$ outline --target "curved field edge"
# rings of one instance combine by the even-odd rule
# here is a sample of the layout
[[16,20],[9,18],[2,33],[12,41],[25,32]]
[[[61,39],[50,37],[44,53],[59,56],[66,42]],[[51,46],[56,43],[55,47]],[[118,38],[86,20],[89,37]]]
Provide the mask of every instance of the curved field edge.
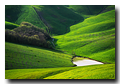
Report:
[[35,68],[46,68],[61,67],[69,67],[74,65],[71,60],[72,56],[70,55],[59,52],[55,52],[50,50],[43,49],[36,47],[34,47],[26,45],[15,44],[13,43],[5,42],[5,68],[8,69],[20,69]]
[[111,10],[111,11],[106,12],[98,15],[96,16],[91,17],[86,19],[82,22],[75,25],[70,26],[70,31],[73,31],[83,27],[85,27],[96,24],[97,23],[104,22],[115,21],[115,10]]
[[5,79],[115,79],[115,64],[105,64],[103,65],[93,65],[89,66],[75,67],[70,67],[54,68],[49,68],[33,69],[19,69],[5,70]]
[[12,23],[12,22],[5,21],[5,29],[13,29],[19,27],[20,25]]
[[115,79],[115,64],[105,64],[103,65],[95,65],[80,67],[76,68],[72,70],[66,71],[62,73],[61,73],[51,76],[44,78],[45,79]]
[[[5,79],[42,79],[49,76],[64,72],[65,71],[67,71],[76,68],[74,67],[63,67],[61,68],[46,68],[32,69],[17,69],[5,70]],[[15,74],[17,75],[14,75]]]

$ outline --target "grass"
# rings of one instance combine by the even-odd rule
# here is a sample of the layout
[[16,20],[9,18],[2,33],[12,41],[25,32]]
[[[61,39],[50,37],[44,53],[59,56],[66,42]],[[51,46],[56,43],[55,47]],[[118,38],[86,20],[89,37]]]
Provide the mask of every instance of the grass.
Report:
[[80,14],[87,15],[96,15],[100,13],[98,12],[101,12],[105,7],[106,9],[107,5],[70,5],[66,8],[68,8]]
[[74,24],[75,24],[84,20],[84,18],[80,15],[77,14],[65,7],[61,5],[45,5],[41,6],[37,5],[33,5],[33,6],[39,13],[38,15],[44,19],[43,21],[49,24],[51,28],[50,31],[51,29],[51,34],[55,35],[59,35],[67,33],[71,30],[70,29],[69,27]]
[[113,49],[106,50],[98,53],[93,54],[90,56],[88,57],[94,59],[95,59],[99,61],[103,61],[105,63],[113,63],[114,65],[115,61],[115,48],[111,48]]
[[41,20],[40,20],[38,15],[32,6],[28,5],[22,5],[21,12],[19,15],[19,17],[15,22],[16,24],[20,24],[22,22],[27,22],[32,23],[32,24],[44,29],[46,29],[47,28]]
[[[70,67],[54,68],[48,68],[32,69],[19,69],[5,70],[5,79],[115,79],[115,64],[105,64],[103,65],[93,65],[89,66],[75,67]],[[15,74],[17,75],[14,75]]]
[[[33,69],[17,69],[7,70],[5,71],[6,75],[5,74],[5,79],[43,79],[44,77],[53,75],[66,71],[73,69],[75,68],[73,67],[65,67],[61,68],[47,68]],[[15,74],[17,75],[12,75]],[[19,74],[20,73],[22,74]]]
[[46,77],[45,79],[115,79],[115,65],[113,64],[107,64],[103,65],[95,65],[89,66],[79,67],[72,70],[66,71],[62,73],[61,73],[51,76]]
[[[15,8],[14,11],[16,11],[17,16],[12,19],[14,20],[10,21],[10,18],[12,18],[12,7],[14,8],[15,6],[10,7],[12,6],[7,7],[6,5],[6,12],[8,8],[9,9],[10,9],[6,15],[6,21],[7,21],[18,24],[22,22],[22,21],[26,21],[31,23],[39,27],[44,29],[48,28],[49,30],[48,25],[49,25],[51,33],[55,39],[54,43],[55,43],[57,49],[64,51],[64,53],[55,51],[56,50],[50,50],[38,47],[17,44],[13,43],[5,42],[5,79],[115,79],[115,10],[113,10],[113,6],[108,6],[103,12],[107,10],[112,10],[107,12],[103,13],[102,13],[101,12],[101,7],[100,10],[92,9],[88,9],[91,10],[87,14],[89,15],[81,15],[70,10],[64,6],[60,5],[42,5],[44,6],[35,5],[29,6],[31,5],[23,5]],[[72,55],[86,57],[105,63],[106,64],[98,65],[94,65],[77,67],[73,67],[74,65],[72,62]],[[97,14],[99,11],[101,14],[96,15],[92,15],[92,13]],[[76,60],[81,59],[83,58],[77,58],[73,60]],[[21,11],[17,11],[17,8],[21,9],[19,10]],[[84,11],[85,7],[83,12],[87,12],[89,11]],[[42,17],[44,19],[39,19]],[[76,6],[75,10],[78,7]]]
[[20,24],[22,22],[27,22],[32,23],[32,24],[44,29],[48,30],[52,33],[50,34],[57,35],[64,34],[70,31],[70,26],[79,22],[83,21],[85,19],[82,16],[77,14],[65,7],[61,5],[6,5],[5,8],[6,15],[5,16],[5,20],[16,24]]
[[82,22],[77,24],[70,27],[70,31],[72,31],[85,27],[93,25],[97,23],[101,22],[105,23],[103,22],[111,22],[115,21],[115,10],[111,10],[111,11],[106,12],[98,15],[96,16],[91,17],[86,19]]
[[52,67],[50,68],[55,67],[65,67],[72,66],[75,64],[72,64],[71,59],[72,57],[73,56],[62,53],[55,52],[48,50],[38,48],[26,46],[25,45],[21,45],[7,42],[5,44],[5,63],[6,69],[20,69],[35,68],[46,68],[50,67],[48,68]]
[[[106,63],[115,63],[115,50],[112,50],[113,51],[111,53],[107,53],[107,51],[111,51],[111,50],[111,49],[115,48],[115,10],[111,10],[111,11],[94,16],[86,19],[82,22],[72,26],[70,28],[71,31],[68,33],[63,35],[55,36],[53,37],[57,40],[56,43],[56,48],[59,48],[61,50],[66,51],[71,54],[73,54],[79,56],[88,57],[92,59],[100,61]],[[102,54],[101,59],[99,53],[101,53]],[[108,54],[105,54],[106,53]]]
[[5,29],[13,29],[19,27],[20,25],[15,24],[7,21],[5,21]]
[[29,5],[6,5],[5,8],[6,15],[5,16],[5,21],[8,21],[19,25],[21,22],[28,22],[32,23],[32,24],[44,29],[48,28],[44,25],[44,24],[39,18],[39,17],[33,7]]
[[77,57],[73,58],[73,59],[74,63],[75,61],[87,59],[87,58],[80,57]]

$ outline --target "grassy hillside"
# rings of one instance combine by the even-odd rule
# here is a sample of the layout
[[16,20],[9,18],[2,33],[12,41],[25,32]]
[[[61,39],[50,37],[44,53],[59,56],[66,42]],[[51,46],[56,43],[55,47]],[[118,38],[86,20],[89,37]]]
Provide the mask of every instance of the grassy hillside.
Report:
[[[80,56],[87,57],[100,61],[104,62],[105,63],[115,63],[115,49],[114,51],[115,45],[115,10],[114,10],[101,14],[86,19],[81,23],[79,23],[70,27],[70,32],[64,35],[56,36],[53,37],[56,39],[56,48],[58,48],[62,50],[67,51],[69,53]],[[103,55],[101,59],[99,56],[100,56],[99,54],[101,53]],[[107,53],[110,52],[111,50],[111,53]],[[112,57],[111,55],[112,52]],[[107,54],[109,55],[106,55]]]
[[81,16],[73,12],[67,8],[61,5],[42,5],[44,6],[38,5],[32,5],[34,6],[28,5],[6,5],[5,8],[6,15],[5,16],[5,21],[7,21],[12,22],[16,24],[20,24],[22,22],[28,22],[32,23],[32,24],[44,29],[45,29],[53,34],[59,35],[60,34],[64,34],[70,31],[69,27],[73,24],[75,24],[84,20],[85,19]]
[[[54,68],[49,68],[33,69],[20,69],[6,70],[5,73],[5,79],[115,79],[115,65],[113,64],[106,64],[104,65],[94,65],[90,66],[74,67],[70,67]],[[17,75],[14,75],[15,74]]]
[[72,70],[67,71],[62,73],[59,73],[55,75],[46,77],[45,79],[115,79],[115,65],[113,64],[108,64],[104,65],[98,65],[100,66],[97,65],[93,66],[79,67]]
[[[58,5],[5,5],[5,29],[6,27],[5,36],[5,79],[115,79],[115,13],[114,6],[88,5],[89,6],[84,5],[78,6],[72,5],[68,6]],[[79,60],[72,58],[76,56],[80,56],[84,58],[86,57],[95,60],[105,63],[100,65],[93,65],[77,67],[71,62],[74,60]]]
[[5,5],[5,21],[6,21],[14,23],[19,17],[19,15],[21,11],[22,6],[20,5]]
[[69,27],[74,24],[75,24],[84,20],[84,18],[80,15],[77,14],[72,11],[61,5],[45,5],[41,6],[37,5],[33,5],[34,8],[39,16],[42,20],[49,28],[51,32],[51,33],[56,35],[68,33],[70,31]]
[[109,5],[70,5],[66,8],[68,8],[80,14],[85,15],[96,15],[108,6]]
[[55,67],[66,67],[75,65],[73,64],[72,64],[71,60],[72,56],[70,55],[64,54],[59,52],[55,52],[47,50],[34,47],[32,47],[25,45],[21,45],[7,42],[5,44],[5,69],[20,69],[35,68],[43,68],[52,67],[50,68]]
[[5,21],[5,29],[13,29],[19,27],[19,25],[17,24],[12,23],[7,21]]
[[22,22],[28,22],[32,23],[32,24],[44,29],[48,28],[44,25],[44,24],[39,18],[39,17],[33,7],[29,5],[5,5],[5,21],[8,21],[16,24],[20,24]]

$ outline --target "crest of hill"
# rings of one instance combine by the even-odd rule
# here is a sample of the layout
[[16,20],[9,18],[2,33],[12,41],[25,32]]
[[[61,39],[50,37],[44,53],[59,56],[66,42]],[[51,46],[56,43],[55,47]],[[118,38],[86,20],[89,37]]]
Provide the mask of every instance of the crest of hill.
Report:
[[26,22],[22,22],[19,27],[12,30],[6,30],[5,34],[6,40],[5,38],[6,41],[18,43],[27,44],[39,46],[45,47],[49,48],[48,47],[50,48],[50,42],[46,40],[48,40],[52,38],[50,36],[46,31],[46,30],[38,28],[38,27],[33,25],[33,24]]
[[69,32],[70,30],[69,26],[70,28],[70,26],[79,22],[82,22],[84,19],[81,15],[77,14],[69,9],[65,7],[62,5],[41,5],[43,6],[39,5],[33,5],[32,7],[35,9],[38,15],[47,26],[49,30],[50,28],[51,34],[58,35],[64,34]]
[[5,5],[5,21],[11,22],[19,25],[21,22],[27,22],[32,23],[32,24],[44,29],[48,28],[44,25],[44,24],[39,18],[39,17],[33,7],[29,5]]

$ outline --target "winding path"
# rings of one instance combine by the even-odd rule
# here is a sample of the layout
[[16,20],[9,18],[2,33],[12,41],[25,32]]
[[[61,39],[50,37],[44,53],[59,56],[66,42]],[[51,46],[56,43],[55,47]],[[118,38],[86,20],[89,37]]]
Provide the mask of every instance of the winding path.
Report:
[[54,41],[54,38],[52,38],[52,42],[51,42],[55,48],[54,42],[53,44]]

